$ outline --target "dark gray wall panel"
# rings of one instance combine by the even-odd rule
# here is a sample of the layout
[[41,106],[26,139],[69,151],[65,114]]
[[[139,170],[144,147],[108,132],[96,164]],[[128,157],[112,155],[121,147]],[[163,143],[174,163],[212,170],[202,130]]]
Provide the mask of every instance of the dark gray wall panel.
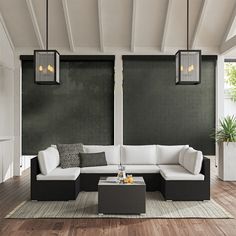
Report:
[[189,144],[195,148],[203,151],[205,155],[215,154],[215,148],[214,141],[209,138],[215,125],[215,69],[216,57],[203,57],[202,68],[202,82],[198,85],[175,85],[175,64],[174,57],[165,56],[139,57],[128,56],[124,58],[123,74],[124,72],[124,144]]
[[23,132],[23,154],[35,154],[40,150],[54,143],[72,143],[81,142],[87,144],[113,144],[114,136],[114,61],[75,61],[61,62],[61,85],[40,85],[34,84],[33,64],[32,60],[22,60],[22,88],[23,92],[22,97],[22,117],[23,122],[22,126]]

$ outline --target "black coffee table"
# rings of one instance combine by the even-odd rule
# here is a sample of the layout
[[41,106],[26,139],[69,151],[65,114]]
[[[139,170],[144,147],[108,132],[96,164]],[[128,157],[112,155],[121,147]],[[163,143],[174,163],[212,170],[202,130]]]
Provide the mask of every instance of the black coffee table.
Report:
[[143,177],[134,177],[134,184],[121,184],[116,182],[117,177],[107,177],[105,178],[101,177],[98,186],[98,214],[146,214],[146,185],[144,181]]

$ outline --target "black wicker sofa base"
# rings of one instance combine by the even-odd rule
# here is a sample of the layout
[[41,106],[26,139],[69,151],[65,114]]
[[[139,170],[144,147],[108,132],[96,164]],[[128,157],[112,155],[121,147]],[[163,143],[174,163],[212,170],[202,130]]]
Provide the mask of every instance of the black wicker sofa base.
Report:
[[[51,180],[47,181],[45,180],[41,181],[37,180],[37,176],[40,172],[37,156],[31,160],[31,200],[50,201],[58,201],[75,200],[77,197],[80,191],[97,191],[98,186],[98,182],[100,177],[111,176],[115,176],[115,173],[107,174],[95,174],[81,173],[77,179],[73,181],[71,180]],[[146,185],[146,191],[160,191],[163,195],[166,200],[183,200],[187,201],[200,200],[210,200],[210,160],[204,157],[201,172],[205,177],[203,181],[193,181],[189,180],[183,181],[168,181],[163,178],[160,173],[146,174],[141,173],[133,174],[133,176],[141,176],[144,178]]]

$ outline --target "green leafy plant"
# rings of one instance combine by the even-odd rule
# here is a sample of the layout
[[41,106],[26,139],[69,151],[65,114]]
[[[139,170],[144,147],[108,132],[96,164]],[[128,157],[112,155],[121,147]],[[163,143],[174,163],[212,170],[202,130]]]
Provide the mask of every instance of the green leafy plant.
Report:
[[229,84],[231,88],[229,90],[229,94],[231,98],[235,103],[236,101],[236,66],[234,62],[234,64],[232,63],[226,63],[226,67],[225,69],[227,76],[226,82]]
[[218,142],[228,142],[226,143],[232,142],[236,142],[236,117],[234,116],[228,116],[221,120],[220,119],[220,124],[219,126],[211,136]]

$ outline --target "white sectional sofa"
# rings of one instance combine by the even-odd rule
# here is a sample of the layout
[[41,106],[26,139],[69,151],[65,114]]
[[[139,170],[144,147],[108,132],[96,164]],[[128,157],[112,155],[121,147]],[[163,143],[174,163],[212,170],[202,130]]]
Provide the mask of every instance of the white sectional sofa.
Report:
[[128,174],[143,176],[146,183],[147,191],[161,191],[165,199],[172,200],[206,200],[210,198],[210,166],[209,159],[203,157],[202,153],[191,148],[187,145],[163,146],[165,145],[114,145],[110,146],[84,145],[84,151],[87,153],[105,152],[107,166],[81,167],[62,169],[60,166],[59,155],[56,146],[47,148],[47,149],[39,152],[38,157],[33,158],[31,162],[31,199],[36,200],[68,200],[75,199],[80,191],[96,191],[98,182],[101,176],[113,176],[117,174],[119,165],[124,165]]

